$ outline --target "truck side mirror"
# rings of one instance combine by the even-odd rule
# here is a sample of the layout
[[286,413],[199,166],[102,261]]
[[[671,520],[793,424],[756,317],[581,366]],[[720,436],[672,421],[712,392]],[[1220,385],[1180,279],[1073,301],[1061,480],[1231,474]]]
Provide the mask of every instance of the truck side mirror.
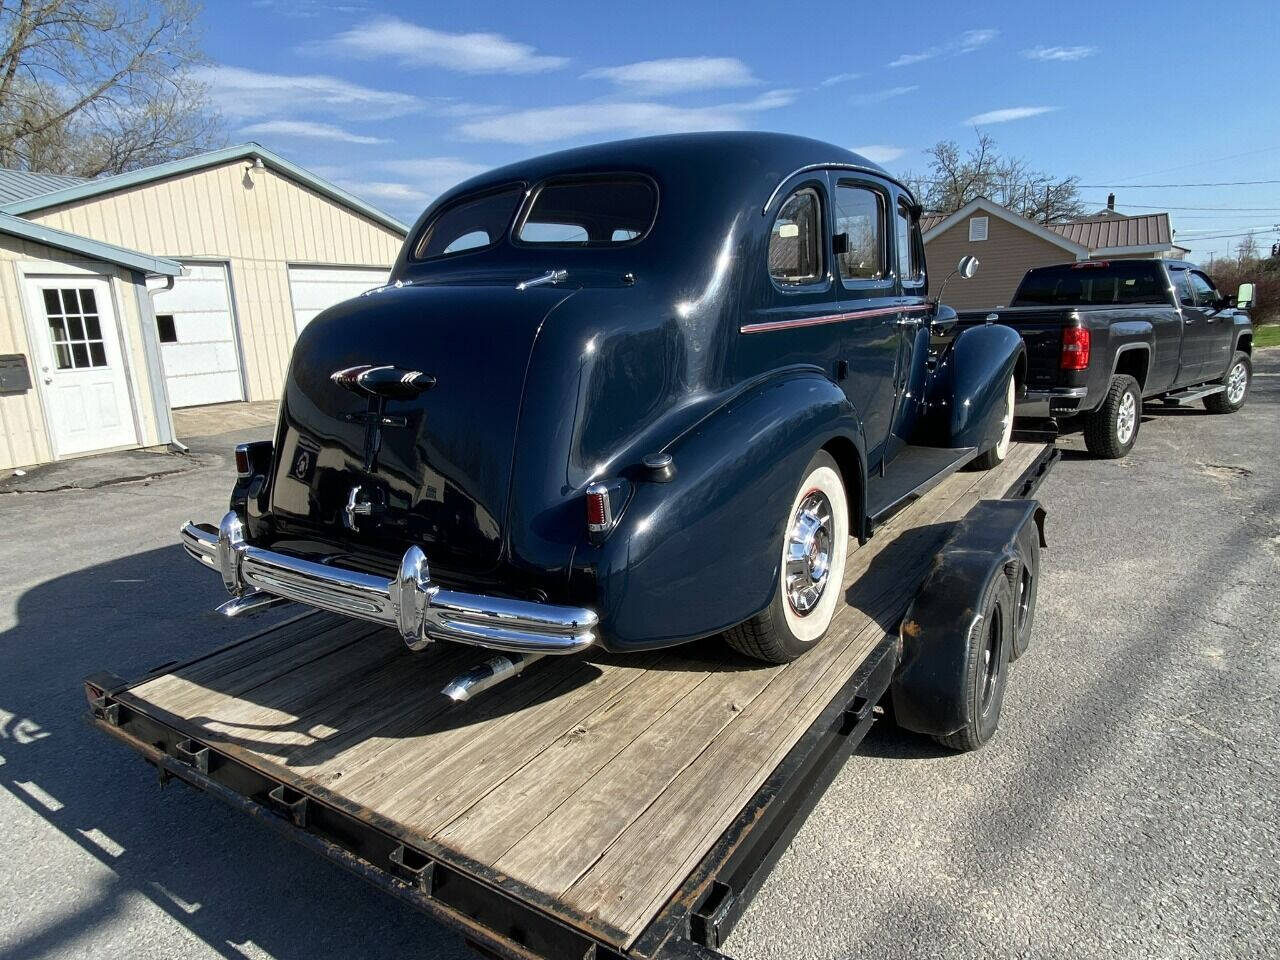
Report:
[[975,256],[969,255],[965,255],[959,261],[956,268],[956,271],[962,279],[970,279],[975,276],[979,268],[980,262]]
[[1248,282],[1240,284],[1235,299],[1235,305],[1240,309],[1246,309],[1252,305],[1254,301],[1255,292],[1253,283]]

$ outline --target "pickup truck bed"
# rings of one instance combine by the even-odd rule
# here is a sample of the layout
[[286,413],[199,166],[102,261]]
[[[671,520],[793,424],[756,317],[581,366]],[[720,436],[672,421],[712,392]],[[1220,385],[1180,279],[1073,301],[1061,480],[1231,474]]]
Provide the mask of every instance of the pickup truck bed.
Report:
[[893,517],[872,541],[850,556],[847,599],[824,642],[794,663],[768,667],[735,658],[716,640],[644,655],[546,658],[519,677],[464,704],[452,705],[438,693],[449,679],[486,655],[458,645],[412,654],[394,632],[320,613],[308,613],[130,685],[103,674],[86,682],[95,723],[160,768],[162,780],[176,776],[272,824],[441,920],[496,957],[590,957],[711,956],[837,769],[866,731],[898,661],[898,621],[922,583],[949,528],[982,498],[1029,497],[1054,459],[1051,447],[1016,443],[1004,464],[990,471],[956,473]]

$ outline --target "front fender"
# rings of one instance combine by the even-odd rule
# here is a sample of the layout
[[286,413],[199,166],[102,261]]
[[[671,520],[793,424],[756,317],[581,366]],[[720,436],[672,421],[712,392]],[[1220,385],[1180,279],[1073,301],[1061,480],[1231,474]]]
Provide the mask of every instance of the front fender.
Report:
[[859,470],[865,462],[859,417],[841,389],[817,372],[798,371],[756,384],[703,420],[667,449],[674,459],[676,476],[667,483],[640,481],[609,539],[595,551],[581,556],[582,566],[594,568],[602,637],[609,649],[628,650],[669,646],[715,633],[745,621],[771,603],[780,561],[780,535],[801,473],[817,449],[837,438],[855,451]]
[[999,439],[1004,413],[1005,392],[1009,377],[1014,374],[1025,352],[1025,346],[1018,332],[1010,327],[996,324],[987,324],[962,330],[939,358],[929,382],[924,442],[937,446],[987,448]]

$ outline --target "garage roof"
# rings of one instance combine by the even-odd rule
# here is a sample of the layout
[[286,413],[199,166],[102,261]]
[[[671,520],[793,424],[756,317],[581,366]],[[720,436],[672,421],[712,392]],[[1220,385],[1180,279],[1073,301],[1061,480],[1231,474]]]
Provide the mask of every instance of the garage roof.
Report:
[[31,222],[4,212],[0,212],[0,233],[6,234],[85,256],[92,259],[115,264],[144,273],[178,276],[183,272],[182,265],[176,261],[105,243]]
[[238,160],[261,160],[267,166],[307,186],[334,201],[349,207],[385,226],[402,234],[407,234],[407,226],[379,209],[254,142],[249,142],[196,155],[185,159],[167,162],[109,177],[72,184],[35,196],[29,196],[0,206],[0,212],[21,215],[184,174]]
[[32,172],[5,168],[0,168],[0,204],[5,204],[37,196],[84,182],[83,178],[65,175]]

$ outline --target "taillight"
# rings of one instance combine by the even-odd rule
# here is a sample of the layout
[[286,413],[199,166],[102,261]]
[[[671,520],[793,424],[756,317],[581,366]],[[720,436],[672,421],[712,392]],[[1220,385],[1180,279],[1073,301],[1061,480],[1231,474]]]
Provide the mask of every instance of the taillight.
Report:
[[588,486],[586,492],[586,518],[588,531],[596,534],[606,532],[612,524],[612,513],[609,490],[604,483],[596,482]]
[[249,449],[247,444],[238,444],[235,449],[235,463],[237,474],[241,477],[247,477],[251,475],[251,469]]
[[1090,357],[1090,332],[1087,328],[1079,327],[1065,327],[1062,331],[1062,341],[1060,359],[1060,366],[1061,370],[1076,371],[1087,369]]

